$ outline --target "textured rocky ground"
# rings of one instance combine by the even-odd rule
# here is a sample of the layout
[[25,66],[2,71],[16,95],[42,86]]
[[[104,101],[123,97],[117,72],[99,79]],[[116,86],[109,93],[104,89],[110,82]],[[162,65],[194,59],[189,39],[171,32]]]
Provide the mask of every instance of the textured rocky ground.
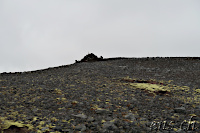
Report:
[[6,132],[76,132],[80,131],[85,132],[117,132],[121,133],[126,132],[168,132],[172,133],[179,132],[200,132],[200,77],[200,59],[174,58],[132,58],[128,59],[119,59],[91,62],[83,62],[65,66],[32,72],[16,73],[4,73],[0,75],[0,129]]

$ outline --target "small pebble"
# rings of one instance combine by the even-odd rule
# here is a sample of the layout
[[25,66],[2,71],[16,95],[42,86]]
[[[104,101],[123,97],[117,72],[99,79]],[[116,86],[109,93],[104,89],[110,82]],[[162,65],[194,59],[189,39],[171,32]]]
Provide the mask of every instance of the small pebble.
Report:
[[86,115],[82,114],[78,114],[76,115],[72,115],[79,118],[86,119],[88,117]]
[[174,108],[174,112],[176,113],[180,113],[185,114],[186,112],[186,111],[185,107],[177,107],[179,108]]
[[85,131],[86,129],[86,128],[85,124],[81,124],[79,125],[78,125],[74,128],[77,130],[81,131]]

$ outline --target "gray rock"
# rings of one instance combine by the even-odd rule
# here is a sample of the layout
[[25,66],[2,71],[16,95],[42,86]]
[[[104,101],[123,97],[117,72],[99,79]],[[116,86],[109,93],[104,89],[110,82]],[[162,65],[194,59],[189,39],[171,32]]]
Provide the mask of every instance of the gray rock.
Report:
[[96,110],[97,115],[98,114],[102,114],[107,113],[107,110],[105,109],[100,108]]
[[113,123],[111,122],[105,122],[103,125],[104,130],[105,129],[112,128]]
[[75,128],[75,130],[84,131],[86,130],[86,128],[85,124],[80,124],[82,125],[77,125]]
[[86,115],[82,114],[78,114],[76,115],[72,115],[79,118],[86,119],[88,117]]
[[40,130],[43,131],[50,129],[49,128],[49,127],[45,127]]
[[174,112],[176,113],[180,113],[185,114],[186,112],[186,111],[185,107],[176,107],[178,108],[174,108]]
[[132,121],[136,120],[135,116],[133,115],[135,114],[129,113],[123,117],[127,118],[125,119],[131,119],[131,121]]
[[106,121],[110,121],[114,118],[110,117],[106,117],[105,119]]
[[130,101],[130,103],[137,103],[139,101],[135,98],[132,98]]
[[94,120],[94,118],[90,116],[89,116],[87,120],[87,122],[93,122]]
[[118,130],[118,128],[114,123],[112,126],[113,131],[114,130]]
[[108,121],[109,122],[105,122],[103,125],[103,129],[113,130],[117,130],[118,129],[116,125],[112,122]]
[[38,108],[33,108],[32,110],[35,114],[39,109]]

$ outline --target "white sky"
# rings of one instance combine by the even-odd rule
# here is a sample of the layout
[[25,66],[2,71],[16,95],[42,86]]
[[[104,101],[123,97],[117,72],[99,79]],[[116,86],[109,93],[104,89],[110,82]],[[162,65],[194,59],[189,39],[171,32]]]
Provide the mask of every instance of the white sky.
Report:
[[132,57],[173,56],[200,56],[200,0],[0,0],[0,72],[28,71],[63,65],[71,64],[78,60],[82,59],[89,52],[106,58],[113,57]]

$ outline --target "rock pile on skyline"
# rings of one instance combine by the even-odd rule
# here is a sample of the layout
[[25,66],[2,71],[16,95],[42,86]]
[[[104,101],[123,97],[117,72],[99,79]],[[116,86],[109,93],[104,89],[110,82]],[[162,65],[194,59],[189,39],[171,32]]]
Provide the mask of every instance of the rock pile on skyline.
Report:
[[85,57],[84,55],[84,58],[79,61],[76,60],[76,63],[83,62],[89,62],[98,61],[102,61],[103,59],[102,55],[99,59],[95,54],[91,53],[89,55],[88,53]]

